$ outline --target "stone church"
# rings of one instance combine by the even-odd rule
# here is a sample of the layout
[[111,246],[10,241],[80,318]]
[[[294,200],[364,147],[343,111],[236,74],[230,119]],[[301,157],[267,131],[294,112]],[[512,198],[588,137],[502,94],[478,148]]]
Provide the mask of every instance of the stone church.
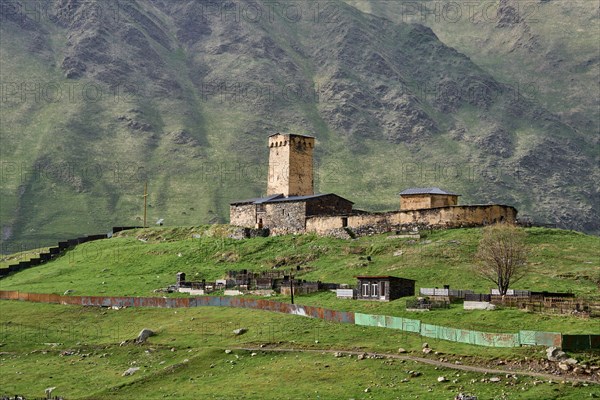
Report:
[[314,137],[302,135],[276,133],[269,137],[269,161],[267,193],[266,197],[237,201],[230,204],[230,224],[237,226],[260,228],[268,228],[271,234],[283,234],[304,232],[306,228],[306,219],[315,216],[346,216],[352,213],[353,202],[334,194],[314,194],[313,165],[313,151],[315,143]]
[[516,222],[517,210],[511,206],[491,204],[483,205],[458,205],[458,195],[438,188],[411,188],[400,192],[400,210],[382,213],[373,213],[353,209],[353,202],[333,193],[314,194],[313,163],[314,137],[304,135],[276,133],[268,137],[269,161],[267,192],[265,197],[237,201],[230,203],[230,224],[236,226],[269,230],[269,234],[274,235],[312,232],[323,235],[342,237],[352,237],[360,235],[419,228],[443,228],[480,226],[496,222]]

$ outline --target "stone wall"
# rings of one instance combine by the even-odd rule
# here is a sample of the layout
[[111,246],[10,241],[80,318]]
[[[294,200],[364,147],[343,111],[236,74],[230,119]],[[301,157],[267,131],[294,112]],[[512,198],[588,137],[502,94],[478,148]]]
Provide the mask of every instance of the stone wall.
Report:
[[[469,205],[465,206],[453,206],[421,210],[400,211],[384,213],[373,213],[348,216],[347,225],[357,237],[388,232],[395,230],[418,229],[437,229],[482,226],[498,222],[516,223],[517,210],[511,206],[497,205]],[[342,217],[334,216],[321,217],[317,216],[306,219],[306,231],[324,235],[329,235],[339,237],[343,222]]]
[[414,210],[443,207],[458,205],[458,195],[446,195],[424,194],[419,195],[405,195],[401,196],[401,202],[400,209],[401,211],[410,210]]
[[422,194],[424,195],[405,195],[401,196],[400,210],[411,210],[431,208],[431,199],[429,195]]
[[230,205],[230,224],[235,226],[250,227],[255,227],[256,223],[256,206],[253,204],[247,204],[245,205]]
[[298,233],[305,233],[305,224],[306,202],[278,202],[265,204],[265,213],[263,223],[263,227],[269,229],[272,235],[278,235]]

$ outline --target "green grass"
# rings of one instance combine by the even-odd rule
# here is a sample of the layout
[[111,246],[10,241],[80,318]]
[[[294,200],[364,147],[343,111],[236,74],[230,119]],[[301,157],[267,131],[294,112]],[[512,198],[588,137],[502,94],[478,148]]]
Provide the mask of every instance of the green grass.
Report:
[[[154,290],[175,283],[175,273],[182,271],[187,273],[188,280],[213,280],[223,278],[227,271],[246,269],[254,271],[289,270],[301,266],[295,278],[316,281],[355,284],[355,276],[362,274],[379,274],[399,276],[416,280],[416,287],[442,287],[447,284],[454,288],[469,289],[488,294],[492,284],[475,275],[472,270],[473,258],[481,233],[481,229],[461,229],[429,232],[417,242],[380,235],[350,241],[311,235],[274,237],[237,240],[226,238],[231,229],[225,225],[173,228],[156,228],[122,232],[113,238],[81,245],[48,264],[32,268],[0,280],[1,290],[19,290],[28,292],[61,294],[70,289],[75,295],[156,296]],[[512,287],[522,289],[573,292],[578,296],[599,300],[598,285],[600,270],[598,259],[600,239],[575,232],[540,228],[527,229],[527,241],[531,249],[528,265],[530,271],[523,280]],[[540,315],[512,309],[501,309],[494,312],[466,312],[457,304],[448,309],[416,314],[404,311],[406,298],[387,303],[338,300],[333,293],[327,292],[296,297],[296,303],[367,313],[410,317],[441,325],[496,332],[515,332],[521,329],[556,331],[564,333],[590,333],[597,330],[593,322],[575,317]],[[275,300],[289,302],[289,298],[278,295]],[[393,255],[402,250],[402,256]]]
[[[476,394],[481,398],[560,399],[578,399],[600,393],[599,385],[574,388],[569,384],[553,383],[532,384],[540,379],[525,377],[507,378],[501,373],[502,382],[498,384],[480,383],[485,374],[451,370],[403,360],[377,359],[358,360],[354,357],[335,358],[331,353],[274,353],[259,351],[253,358],[248,351],[234,350],[232,354],[225,354],[224,349],[261,346],[301,349],[394,352],[401,346],[419,357],[422,340],[418,335],[396,332],[382,334],[382,329],[332,323],[302,317],[257,311],[225,308],[163,309],[124,309],[118,310],[4,301],[0,305],[2,355],[1,356],[0,393],[42,397],[45,387],[56,387],[54,394],[72,399],[131,398],[157,399],[236,398],[258,399],[295,398],[372,398],[383,399],[410,398],[433,399],[452,397],[461,391]],[[427,340],[433,349],[444,353],[450,360],[459,359],[481,365],[480,360],[498,359],[543,358],[543,350],[533,348],[511,349],[480,348],[435,340]],[[145,326],[158,332],[146,344],[118,346],[121,341],[133,338]],[[122,377],[121,373],[133,365],[141,368],[134,376]],[[247,327],[249,332],[241,336],[233,336],[232,329]],[[437,382],[437,376],[445,376],[451,381],[443,384]],[[407,373],[412,370],[421,372],[422,376],[411,378]],[[61,356],[65,350],[75,354]]]

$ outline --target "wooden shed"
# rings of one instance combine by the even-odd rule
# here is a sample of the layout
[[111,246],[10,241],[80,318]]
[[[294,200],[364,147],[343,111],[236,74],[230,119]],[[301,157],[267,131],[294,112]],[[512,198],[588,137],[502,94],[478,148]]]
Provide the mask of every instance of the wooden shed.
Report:
[[357,294],[357,299],[383,301],[389,301],[408,296],[414,296],[415,292],[415,280],[391,276],[357,276],[358,281]]

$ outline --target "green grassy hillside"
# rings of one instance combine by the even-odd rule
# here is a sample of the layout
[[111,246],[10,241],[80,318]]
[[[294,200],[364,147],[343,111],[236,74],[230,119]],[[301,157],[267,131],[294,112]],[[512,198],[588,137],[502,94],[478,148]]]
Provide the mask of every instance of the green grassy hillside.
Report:
[[[487,294],[493,285],[472,273],[473,257],[482,231],[478,228],[427,232],[420,240],[390,238],[388,234],[366,237],[351,241],[309,235],[260,238],[237,240],[227,238],[230,227],[223,225],[183,228],[159,228],[124,231],[109,239],[80,245],[54,261],[10,276],[0,281],[0,289],[60,294],[70,289],[77,295],[154,296],[154,290],[174,284],[176,272],[186,272],[188,280],[213,280],[223,278],[227,271],[245,269],[253,271],[295,270],[295,278],[316,281],[355,284],[355,276],[363,274],[394,275],[416,280],[416,287],[442,287],[446,284],[458,289],[468,289]],[[575,232],[541,228],[531,228],[527,230],[527,242],[531,249],[528,262],[529,274],[513,288],[540,291],[570,291],[581,297],[596,301],[600,299],[598,287],[600,283],[600,238]],[[509,309],[485,315],[465,312],[457,305],[448,310],[418,315],[425,321],[445,325],[500,332],[524,329],[556,330],[561,328],[564,332],[583,333],[593,330],[593,324],[580,318],[542,316]],[[332,292],[296,297],[296,303],[324,306],[335,309],[401,316],[415,316],[404,310],[405,299],[387,303],[338,300]],[[282,301],[290,301],[284,296],[275,296]]]
[[[153,399],[172,398],[183,399],[212,398],[216,399],[351,398],[404,399],[409,398],[432,399],[452,397],[461,392],[476,394],[481,398],[558,399],[579,399],[600,393],[600,386],[551,383],[532,377],[459,371],[400,359],[375,359],[357,360],[356,355],[336,358],[328,349],[341,350],[395,353],[401,345],[410,355],[423,356],[420,351],[422,340],[418,336],[398,333],[381,334],[381,329],[331,323],[295,316],[249,310],[207,308],[195,309],[136,309],[108,310],[70,306],[3,302],[1,315],[2,368],[0,394],[20,394],[30,397],[42,397],[45,388],[55,387],[54,394],[71,399],[136,398]],[[511,363],[525,356],[533,360],[543,357],[536,349],[508,349],[478,348],[435,340],[429,340],[430,345],[452,362],[460,360],[482,366],[489,364],[495,369],[498,359]],[[143,345],[118,345],[122,341],[136,337],[141,328],[151,328],[158,334]],[[274,348],[316,350],[311,352],[272,353],[267,351]],[[130,367],[141,368],[133,376],[121,377],[122,373]],[[233,336],[232,330],[241,327],[250,329],[244,336]],[[499,375],[502,381],[497,384],[481,381]],[[235,350],[242,347],[258,348],[254,357],[251,351]],[[438,376],[446,376],[449,382],[437,383]],[[227,355],[225,349],[235,349]]]
[[[435,353],[424,355],[421,349],[424,337],[406,332],[331,322],[257,310],[207,307],[183,309],[128,308],[117,310],[100,308],[1,301],[0,306],[0,394],[23,394],[30,397],[41,396],[45,388],[56,387],[54,393],[71,399],[134,398],[216,398],[275,399],[284,398],[426,399],[451,398],[460,392],[478,395],[480,399],[575,399],[600,395],[598,384],[560,383],[562,378],[512,375],[513,371],[549,372],[543,348],[490,348],[427,338]],[[0,289],[59,294],[70,288],[74,295],[161,296],[152,290],[174,283],[176,272],[185,271],[190,279],[217,279],[229,270],[248,269],[252,270],[297,269],[296,278],[354,284],[356,274],[389,274],[417,279],[417,287],[449,285],[488,292],[490,285],[473,274],[470,268],[481,229],[460,229],[423,233],[421,240],[396,239],[383,235],[344,240],[305,235],[236,240],[227,238],[232,229],[228,225],[142,229],[121,232],[112,238],[80,245],[51,262],[0,279]],[[531,251],[528,266],[532,270],[517,287],[538,290],[570,291],[593,300],[598,300],[600,238],[575,232],[552,229],[532,228],[525,230]],[[332,292],[295,296],[296,303],[369,313],[404,316],[436,324],[492,332],[515,332],[522,329],[576,333],[597,333],[597,321],[568,316],[534,314],[512,309],[466,312],[458,305],[417,315],[405,311],[405,298],[387,303],[338,300]],[[144,327],[157,332],[145,345],[120,344],[132,338]],[[455,364],[507,370],[499,373],[470,372],[448,368]],[[573,354],[580,362],[598,366],[598,353],[589,351]],[[357,360],[356,352],[375,352],[401,357]],[[448,363],[436,366],[406,357],[417,357]],[[131,377],[120,376],[129,367],[141,368]],[[243,327],[249,332],[237,337],[232,330]],[[273,299],[289,303],[289,298],[277,295]],[[500,383],[488,382],[490,377],[500,377]],[[337,351],[355,352],[335,357]],[[396,354],[400,346],[408,353]],[[27,257],[27,252],[9,258]],[[443,375],[449,382],[436,381]]]

